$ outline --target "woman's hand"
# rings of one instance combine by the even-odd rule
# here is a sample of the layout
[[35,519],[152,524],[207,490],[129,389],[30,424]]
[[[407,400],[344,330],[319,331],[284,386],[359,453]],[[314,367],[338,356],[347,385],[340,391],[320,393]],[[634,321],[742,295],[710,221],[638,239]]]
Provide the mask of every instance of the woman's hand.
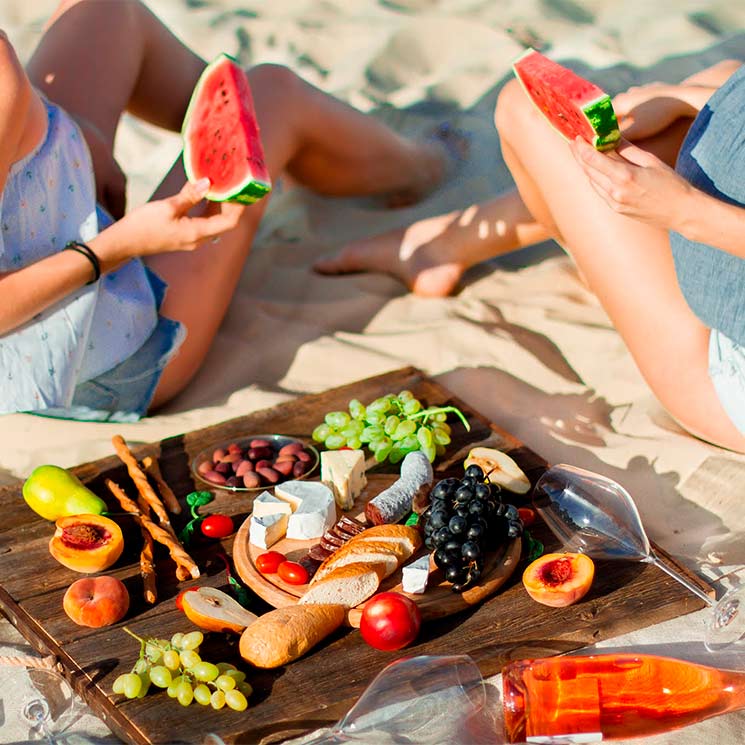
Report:
[[171,197],[149,202],[133,210],[111,226],[107,228],[95,239],[96,251],[104,265],[104,270],[109,270],[135,256],[145,256],[174,251],[193,251],[204,242],[215,238],[236,227],[245,208],[236,204],[208,202],[195,217],[189,214],[203,199],[209,188],[209,179],[204,179],[196,183],[186,183],[179,193]]
[[683,116],[694,116],[696,112],[682,95],[682,86],[669,85],[662,83],[651,83],[643,86],[629,88],[626,92],[616,95],[613,100],[613,108],[619,120],[620,129],[623,137],[631,141],[643,139],[654,135],[664,130],[677,119]]
[[570,146],[573,154],[596,192],[615,212],[664,229],[676,229],[685,223],[692,213],[690,203],[696,190],[672,169],[652,154],[625,141],[612,153],[601,153],[578,137]]

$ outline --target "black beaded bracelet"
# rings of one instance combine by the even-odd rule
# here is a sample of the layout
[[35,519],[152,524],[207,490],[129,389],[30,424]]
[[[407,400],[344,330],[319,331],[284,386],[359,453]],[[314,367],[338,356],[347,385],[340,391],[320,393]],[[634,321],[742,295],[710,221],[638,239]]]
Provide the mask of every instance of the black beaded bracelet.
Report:
[[67,242],[63,250],[73,250],[85,256],[92,264],[94,271],[94,278],[85,284],[89,285],[94,283],[101,277],[101,269],[99,259],[93,250],[86,244],[75,240]]

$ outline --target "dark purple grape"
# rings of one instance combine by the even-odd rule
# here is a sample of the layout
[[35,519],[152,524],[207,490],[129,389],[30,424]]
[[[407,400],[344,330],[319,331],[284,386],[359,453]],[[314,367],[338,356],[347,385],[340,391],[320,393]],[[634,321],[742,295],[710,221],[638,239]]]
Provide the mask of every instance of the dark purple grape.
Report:
[[482,550],[480,545],[474,541],[467,541],[462,545],[461,552],[463,558],[470,560],[474,560],[478,558],[482,555]]
[[452,539],[443,545],[442,548],[445,551],[451,553],[455,555],[460,556],[462,543],[460,540]]
[[459,515],[455,515],[449,520],[448,527],[450,531],[454,536],[458,536],[463,534],[467,531],[468,525],[467,520],[463,517]]
[[486,529],[484,525],[480,522],[470,525],[466,534],[466,539],[469,541],[481,541],[486,534]]
[[460,506],[462,507],[457,507],[455,511],[455,515],[457,515],[463,518],[467,520],[470,514],[468,506]]
[[435,530],[436,530],[448,524],[450,516],[446,510],[442,509],[437,509],[431,513],[428,523]]
[[445,580],[454,584],[454,585],[463,583],[467,578],[467,570],[461,567],[455,566],[449,566],[445,571]]
[[477,499],[482,500],[487,500],[491,496],[491,492],[490,487],[486,484],[482,483],[478,483],[474,488],[474,495]]
[[472,464],[465,470],[466,477],[470,477],[476,481],[483,481],[484,477],[484,473],[482,468],[476,464]]
[[517,508],[511,504],[506,505],[506,510],[504,514],[505,518],[512,521],[519,519],[519,514]]
[[494,515],[497,517],[501,517],[506,516],[507,506],[502,503],[499,503],[494,510]]
[[433,558],[436,565],[437,566],[442,569],[446,569],[447,567],[455,565],[457,560],[458,562],[461,557],[456,557],[453,553],[440,548],[434,552]]
[[489,507],[487,503],[477,499],[473,499],[468,505],[468,511],[470,515],[481,515],[485,514],[489,511]]
[[474,495],[473,487],[467,486],[460,486],[455,492],[454,496],[455,502],[460,503],[466,503],[472,499]]
[[447,526],[445,526],[438,529],[433,535],[433,539],[434,545],[438,547],[442,546],[452,539],[453,535]]
[[473,489],[476,485],[478,483],[476,479],[466,476],[460,480],[460,486],[461,488],[465,487],[471,489]]

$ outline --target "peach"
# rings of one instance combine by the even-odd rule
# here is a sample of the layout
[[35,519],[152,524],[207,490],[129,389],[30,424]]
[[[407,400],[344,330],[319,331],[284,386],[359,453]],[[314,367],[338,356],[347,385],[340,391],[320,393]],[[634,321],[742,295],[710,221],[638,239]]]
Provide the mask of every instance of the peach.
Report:
[[591,558],[583,554],[575,553],[550,553],[542,556],[531,563],[524,571],[522,581],[528,594],[536,601],[552,607],[562,607],[570,605],[582,598],[589,590],[594,577],[594,564]]
[[72,583],[65,593],[63,600],[63,608],[70,619],[78,625],[96,628],[108,626],[117,622],[123,618],[128,611],[130,599],[125,585],[117,578],[106,575],[81,578]]
[[54,558],[69,569],[84,573],[94,573],[105,570],[114,564],[121,555],[124,545],[122,531],[115,521],[101,515],[85,514],[58,518],[56,522],[56,531],[49,544],[49,551]]

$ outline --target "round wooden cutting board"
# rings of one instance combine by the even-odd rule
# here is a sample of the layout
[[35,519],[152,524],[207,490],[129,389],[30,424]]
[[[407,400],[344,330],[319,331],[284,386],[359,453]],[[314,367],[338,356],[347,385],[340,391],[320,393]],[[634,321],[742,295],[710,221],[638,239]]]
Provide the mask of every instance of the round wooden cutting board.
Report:
[[[479,603],[496,592],[511,576],[521,556],[521,539],[517,538],[489,555],[483,574],[478,583],[462,593],[453,593],[450,583],[445,582],[441,571],[435,567],[430,574],[427,590],[422,594],[403,593],[401,567],[381,583],[379,591],[393,591],[400,592],[413,600],[419,607],[424,621],[452,615]],[[250,515],[240,527],[235,536],[233,547],[233,559],[237,572],[246,585],[269,604],[276,608],[295,604],[308,589],[308,585],[291,585],[285,582],[276,574],[266,575],[259,572],[255,564],[256,557],[269,550],[276,550],[285,555],[288,560],[299,561],[318,540],[298,540],[283,538],[268,549],[263,549],[249,543]],[[368,485],[348,515],[364,520],[364,506],[368,500],[395,481],[397,477],[380,474],[369,479]],[[347,611],[347,625],[358,628],[362,611],[361,605]],[[424,547],[408,560],[407,564],[427,551]]]

